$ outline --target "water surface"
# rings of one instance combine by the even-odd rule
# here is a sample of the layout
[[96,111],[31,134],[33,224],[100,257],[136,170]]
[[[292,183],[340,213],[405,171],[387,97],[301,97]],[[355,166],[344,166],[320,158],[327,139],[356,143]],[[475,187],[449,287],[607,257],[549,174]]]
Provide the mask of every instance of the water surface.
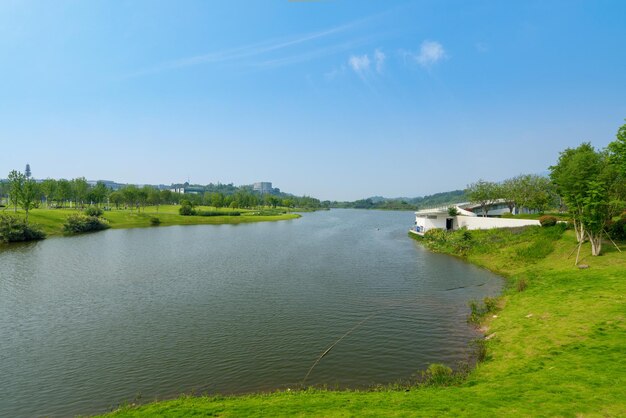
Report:
[[345,387],[361,387],[405,379],[434,361],[453,365],[467,357],[467,344],[477,333],[466,324],[467,301],[498,293],[502,280],[488,272],[447,256],[430,253],[406,236],[413,219],[412,212],[336,210],[306,214],[299,220],[255,224],[182,226],[107,231],[71,238],[53,238],[36,243],[0,249],[0,416],[70,415],[103,412],[126,401],[170,398],[182,392],[237,393],[293,387],[300,383],[317,357],[349,330],[354,330],[333,348],[312,371],[306,384]]

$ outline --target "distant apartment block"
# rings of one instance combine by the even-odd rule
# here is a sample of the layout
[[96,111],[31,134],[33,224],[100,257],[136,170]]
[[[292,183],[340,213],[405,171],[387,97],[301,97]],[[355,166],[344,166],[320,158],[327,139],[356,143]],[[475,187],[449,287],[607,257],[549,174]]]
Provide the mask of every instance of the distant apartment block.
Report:
[[272,183],[270,182],[258,182],[253,184],[253,190],[262,194],[266,194],[271,193],[274,191],[272,187]]

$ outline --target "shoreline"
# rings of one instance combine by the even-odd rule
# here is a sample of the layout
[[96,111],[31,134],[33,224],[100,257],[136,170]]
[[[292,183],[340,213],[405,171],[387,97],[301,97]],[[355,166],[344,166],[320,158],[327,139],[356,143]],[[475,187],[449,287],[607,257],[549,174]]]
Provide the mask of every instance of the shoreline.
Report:
[[[619,362],[626,327],[623,314],[626,285],[619,277],[626,265],[625,256],[614,250],[607,250],[604,256],[586,260],[592,267],[587,270],[574,269],[567,258],[572,246],[573,235],[570,230],[559,234],[536,228],[522,234],[492,231],[476,233],[479,244],[475,250],[461,257],[449,251],[435,250],[441,253],[455,256],[503,277],[507,283],[493,310],[482,311],[480,331],[489,333],[484,340],[484,361],[477,363],[462,381],[402,388],[386,387],[373,390],[347,390],[335,391],[311,388],[295,391],[281,391],[231,396],[211,396],[191,397],[183,394],[179,399],[124,406],[112,412],[110,416],[148,416],[153,414],[218,413],[222,415],[246,415],[261,410],[270,415],[292,415],[329,416],[350,414],[391,415],[566,415],[618,415],[626,410],[626,403],[619,388],[626,384],[626,366]],[[549,237],[550,251],[536,254],[532,251]],[[596,303],[602,297],[603,304]]]

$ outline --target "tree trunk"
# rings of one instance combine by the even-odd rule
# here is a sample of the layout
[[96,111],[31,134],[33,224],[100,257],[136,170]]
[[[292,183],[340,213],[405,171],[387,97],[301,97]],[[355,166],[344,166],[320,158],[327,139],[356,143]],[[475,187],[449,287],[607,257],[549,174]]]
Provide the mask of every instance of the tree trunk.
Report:
[[596,256],[600,255],[601,251],[602,243],[602,233],[596,233],[589,231],[588,230],[587,235],[590,241],[592,248],[592,256]]
[[575,219],[573,222],[574,223],[574,227],[577,240],[579,243],[585,240],[585,233],[584,226],[581,221],[579,221]]

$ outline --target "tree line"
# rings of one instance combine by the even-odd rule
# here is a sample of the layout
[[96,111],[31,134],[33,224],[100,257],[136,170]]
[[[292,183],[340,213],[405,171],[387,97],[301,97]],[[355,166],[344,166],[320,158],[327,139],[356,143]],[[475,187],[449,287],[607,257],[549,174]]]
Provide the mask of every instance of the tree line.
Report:
[[254,208],[262,206],[315,209],[325,207],[320,200],[307,196],[298,196],[284,195],[284,197],[267,194],[261,195],[245,186],[237,187],[231,185],[217,186],[211,189],[224,190],[192,194],[184,194],[149,186],[140,187],[133,185],[127,185],[117,190],[112,190],[103,181],[92,185],[83,177],[68,180],[64,179],[48,179],[38,182],[25,173],[13,170],[9,174],[6,182],[0,182],[0,194],[15,211],[19,208],[24,210],[27,218],[30,210],[36,207],[55,208],[71,208],[82,209],[88,206],[136,210],[145,210],[146,206],[153,206],[157,208],[161,205],[179,204],[181,200],[185,199],[196,205],[237,208]]

